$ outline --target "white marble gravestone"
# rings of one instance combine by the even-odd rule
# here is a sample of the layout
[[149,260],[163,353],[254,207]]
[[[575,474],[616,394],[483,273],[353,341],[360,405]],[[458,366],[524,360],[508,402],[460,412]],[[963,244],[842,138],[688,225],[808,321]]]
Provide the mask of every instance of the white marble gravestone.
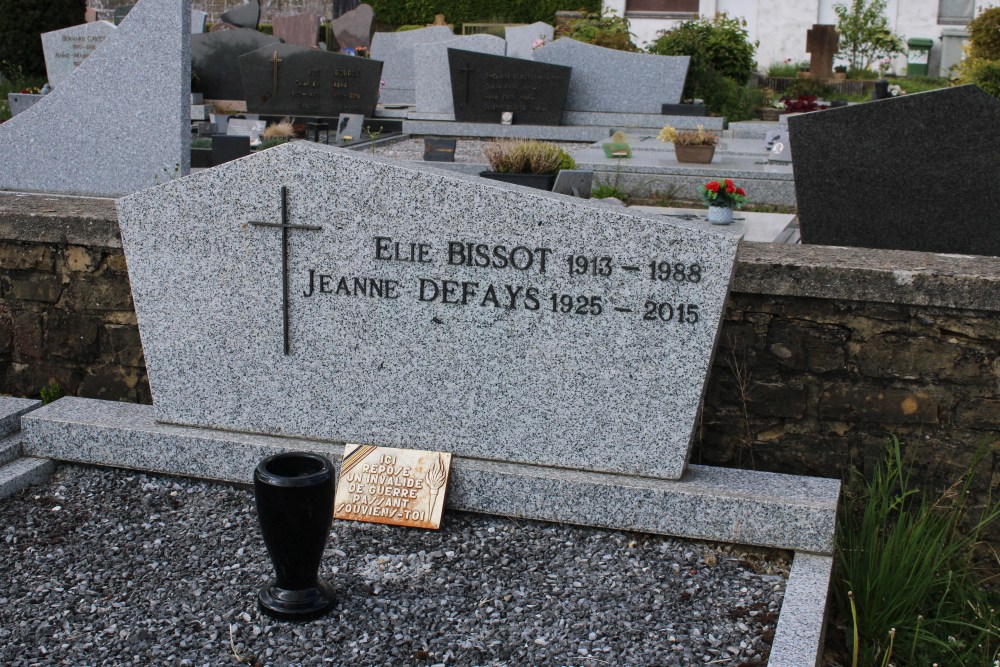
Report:
[[25,111],[0,126],[0,144],[3,148],[3,166],[0,170],[0,189],[103,196],[128,194],[187,173],[190,162],[190,0],[141,0],[101,46],[52,92]]
[[547,43],[554,39],[554,26],[543,22],[537,22],[529,25],[519,26],[509,26],[505,28],[506,53],[507,57],[515,57],[525,59],[533,59],[534,45],[540,39]]
[[506,47],[504,40],[492,35],[481,34],[460,37],[438,42],[418,44],[414,46],[414,57],[416,100],[416,112],[421,113],[445,114],[454,119],[454,108],[448,54],[448,48],[505,56]]
[[414,48],[417,44],[447,40],[454,37],[451,28],[447,26],[432,26],[428,27],[395,33],[378,32],[372,37],[370,57],[383,62],[382,78],[385,82],[380,94],[380,103],[385,104],[415,104],[415,83]]
[[665,56],[626,52],[584,43],[564,36],[534,51],[533,59],[538,62],[568,66],[573,68],[566,109],[572,111],[662,114],[662,104],[675,104],[680,102],[690,60],[690,56]]
[[[342,149],[295,142],[118,200],[120,224],[157,418],[165,422],[244,432],[450,451],[459,456],[672,479],[683,473],[731,276],[739,237],[694,223],[674,221],[425,167],[411,167]],[[287,210],[287,274],[282,270],[282,210]]]
[[100,46],[109,34],[115,31],[116,27],[113,23],[105,21],[96,21],[59,30],[43,33],[41,37],[49,85],[54,89]]

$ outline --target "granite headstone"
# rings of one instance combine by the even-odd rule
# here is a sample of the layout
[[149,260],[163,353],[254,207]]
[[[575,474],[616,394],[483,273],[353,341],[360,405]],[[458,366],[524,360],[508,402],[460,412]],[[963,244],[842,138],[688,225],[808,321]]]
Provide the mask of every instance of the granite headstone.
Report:
[[237,100],[245,99],[240,76],[239,57],[266,46],[279,44],[278,38],[248,29],[235,29],[195,35],[191,37],[192,68],[198,79],[198,84],[207,99]]
[[273,35],[288,44],[309,48],[318,48],[319,38],[320,17],[313,13],[303,13],[284,17],[272,17]]
[[446,26],[435,26],[393,33],[376,32],[372,40],[370,58],[384,62],[382,78],[386,81],[381,91],[380,100],[383,104],[414,104],[416,100],[415,87],[414,49],[417,44],[441,41],[453,38],[452,30]]
[[810,73],[813,77],[825,79],[832,77],[833,71],[833,62],[839,47],[839,36],[836,25],[814,24],[811,29],[807,31],[807,38],[806,51],[811,54],[810,61]]
[[107,36],[116,30],[115,24],[104,21],[97,21],[41,34],[41,38],[49,85],[54,89],[103,43]]
[[356,141],[360,139],[363,131],[364,123],[364,114],[340,114],[336,127],[335,138],[336,142],[345,142]]
[[354,9],[345,13],[332,21],[331,28],[340,49],[355,49],[362,48],[367,49],[371,47],[374,12],[373,8],[367,4],[362,4]]
[[261,10],[260,5],[258,0],[250,0],[249,2],[222,13],[220,17],[222,21],[240,28],[245,28],[255,30],[258,28]]
[[566,108],[572,111],[639,113],[660,114],[662,104],[676,104],[680,102],[690,60],[690,56],[665,56],[626,52],[584,43],[564,36],[534,51],[534,61],[572,67],[573,71]]
[[462,122],[500,123],[503,112],[512,112],[514,124],[531,125],[560,125],[573,69],[569,67],[453,49],[448,49],[448,56],[456,121]]
[[269,115],[286,115],[300,117],[335,117],[342,113],[373,114],[378,98],[382,62],[374,60],[354,57],[286,44],[272,44],[240,57],[239,64],[248,112]]
[[545,43],[551,42],[554,38],[554,26],[543,22],[537,22],[529,25],[505,27],[506,56],[525,59],[533,59],[533,53],[536,43],[540,40]]
[[251,137],[242,135],[230,135],[216,135],[212,137],[211,164],[214,167],[230,161],[246,157],[252,153],[251,144]]
[[792,163],[792,153],[790,143],[788,137],[788,130],[784,128],[773,130],[768,130],[765,137],[766,141],[766,147],[769,161],[776,162]]
[[592,170],[574,169],[562,169],[557,174],[553,189],[553,193],[568,195],[586,199],[590,199],[593,183],[594,172]]
[[491,182],[479,178],[305,142],[293,142],[117,201],[119,221],[157,418],[162,422],[311,439],[450,451],[457,456],[678,479],[684,470],[732,273],[740,236],[686,222]]
[[46,96],[39,94],[17,93],[8,93],[8,103],[12,117],[15,116],[29,108]]
[[3,167],[0,171],[0,189],[118,197],[188,173],[190,158],[190,0],[141,0],[116,30],[62,84],[30,108],[0,126],[0,145],[3,149]]
[[191,15],[192,13],[192,34],[200,34],[205,32],[207,17],[208,16],[206,12],[198,10],[192,10]]
[[454,114],[448,54],[449,49],[455,49],[504,56],[506,49],[504,40],[492,35],[480,34],[460,37],[433,43],[417,44],[414,48],[416,99],[416,112],[429,113]]
[[1000,256],[1000,227],[990,192],[1000,191],[1000,101],[971,84],[858,105],[799,115],[787,120],[795,158],[795,191],[803,243],[996,256]]

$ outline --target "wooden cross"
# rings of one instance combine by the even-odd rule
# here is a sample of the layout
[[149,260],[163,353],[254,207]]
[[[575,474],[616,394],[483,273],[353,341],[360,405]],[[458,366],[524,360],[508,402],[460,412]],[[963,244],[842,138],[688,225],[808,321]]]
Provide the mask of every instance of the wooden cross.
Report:
[[272,94],[277,94],[279,70],[280,63],[284,61],[280,58],[277,50],[275,50],[270,61],[273,65],[273,75]]
[[308,225],[293,225],[288,223],[287,190],[286,186],[281,186],[281,222],[249,221],[249,224],[256,226],[280,228],[282,232],[282,284],[283,294],[282,303],[283,325],[284,355],[290,355],[289,322],[289,282],[288,259],[288,234],[291,229],[300,230],[319,231],[323,227]]

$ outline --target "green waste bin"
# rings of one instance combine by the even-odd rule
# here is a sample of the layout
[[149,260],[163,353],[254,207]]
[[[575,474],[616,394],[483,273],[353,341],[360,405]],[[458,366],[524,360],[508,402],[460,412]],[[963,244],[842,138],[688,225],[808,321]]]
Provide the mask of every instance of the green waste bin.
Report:
[[929,38],[912,38],[907,41],[908,51],[907,76],[927,76],[929,59],[930,54],[934,41]]

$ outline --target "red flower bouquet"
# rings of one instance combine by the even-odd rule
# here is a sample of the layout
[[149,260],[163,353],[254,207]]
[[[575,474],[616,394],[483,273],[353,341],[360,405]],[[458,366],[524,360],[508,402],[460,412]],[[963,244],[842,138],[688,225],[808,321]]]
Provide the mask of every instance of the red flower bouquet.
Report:
[[711,181],[703,185],[699,188],[701,198],[703,203],[708,206],[715,206],[729,208],[739,208],[746,200],[746,193],[743,188],[739,187],[730,179],[723,179],[721,180]]

